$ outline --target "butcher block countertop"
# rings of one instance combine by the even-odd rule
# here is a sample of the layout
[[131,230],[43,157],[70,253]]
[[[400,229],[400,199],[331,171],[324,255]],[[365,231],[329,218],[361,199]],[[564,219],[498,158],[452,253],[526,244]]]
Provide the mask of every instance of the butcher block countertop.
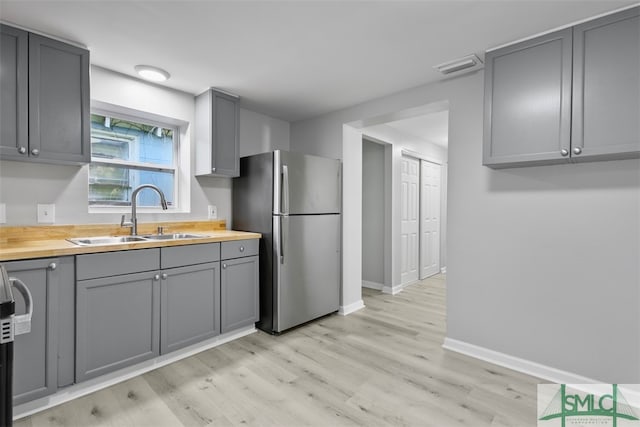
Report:
[[0,227],[0,262],[26,259],[127,250],[209,243],[260,238],[261,234],[257,233],[226,230],[226,224],[224,220],[214,221],[164,222],[138,223],[138,235],[156,234],[159,226],[164,227],[164,234],[185,233],[208,235],[204,238],[155,241],[147,241],[102,245],[80,246],[65,240],[69,238],[103,236],[120,236],[130,234],[130,229],[111,224],[67,225],[11,227]]

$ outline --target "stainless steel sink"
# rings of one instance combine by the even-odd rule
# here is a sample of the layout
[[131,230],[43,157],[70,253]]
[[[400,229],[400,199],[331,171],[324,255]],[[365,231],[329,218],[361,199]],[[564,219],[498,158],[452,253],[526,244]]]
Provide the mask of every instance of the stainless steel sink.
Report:
[[191,239],[206,238],[210,236],[205,235],[177,233],[175,234],[148,235],[140,236],[145,239],[152,240],[170,240]]
[[98,237],[87,237],[67,239],[68,241],[77,245],[84,246],[102,245],[117,244],[129,243],[134,242],[142,242],[148,240],[140,236],[100,236]]

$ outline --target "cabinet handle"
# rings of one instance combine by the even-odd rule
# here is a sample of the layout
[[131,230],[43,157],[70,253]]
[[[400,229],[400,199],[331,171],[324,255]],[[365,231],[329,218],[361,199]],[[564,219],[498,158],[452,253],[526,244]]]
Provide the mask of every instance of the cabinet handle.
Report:
[[212,168],[212,172],[216,172],[216,168]]
[[227,264],[226,263],[222,265],[222,268],[225,269],[227,268]]
[[567,156],[569,153],[569,151],[568,150],[563,148],[561,151],[561,155],[563,156]]
[[245,249],[244,246],[240,246],[239,250],[240,252],[244,252]]
[[161,275],[162,279],[166,279],[168,278],[168,274],[164,273]]
[[54,262],[53,262],[48,265],[48,268],[53,271],[54,270],[56,270],[57,266],[58,265]]
[[35,156],[38,156],[39,154],[39,149],[34,148],[34,149],[31,150],[31,154]]
[[27,153],[27,151],[26,147],[22,146],[18,148],[18,150],[19,154],[23,154],[23,155]]
[[577,155],[581,154],[582,150],[580,147],[574,147],[573,149],[573,153]]
[[154,274],[153,280],[156,281],[160,280],[160,276],[161,275],[157,274],[155,276]]

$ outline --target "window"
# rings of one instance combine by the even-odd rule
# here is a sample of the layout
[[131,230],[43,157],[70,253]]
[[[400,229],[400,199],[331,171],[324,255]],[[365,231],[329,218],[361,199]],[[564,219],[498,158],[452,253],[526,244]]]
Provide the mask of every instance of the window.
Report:
[[[144,184],[154,184],[162,190],[170,207],[176,207],[177,189],[178,142],[179,130],[177,126],[167,123],[161,123],[121,114],[93,110],[91,116],[91,163],[89,167],[89,194],[88,198],[90,206],[131,206],[131,192],[138,186]],[[141,191],[138,196],[138,207],[160,207],[159,195],[153,191]]]

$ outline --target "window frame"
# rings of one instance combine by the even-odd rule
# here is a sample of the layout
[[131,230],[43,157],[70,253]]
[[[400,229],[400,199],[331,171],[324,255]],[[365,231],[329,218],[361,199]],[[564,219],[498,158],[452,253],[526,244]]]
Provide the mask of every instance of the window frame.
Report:
[[87,166],[87,203],[89,213],[127,213],[131,211],[131,204],[121,205],[91,204],[89,200],[89,169],[91,164],[110,165],[150,171],[173,172],[173,202],[167,211],[162,211],[161,206],[139,206],[137,210],[141,213],[182,213],[189,212],[189,198],[184,196],[191,192],[187,180],[180,177],[189,176],[188,166],[190,162],[185,162],[184,156],[189,154],[189,150],[184,149],[182,141],[187,140],[185,133],[188,126],[188,122],[118,105],[92,100],[90,113],[134,122],[173,130],[173,165],[164,165],[131,161],[125,161],[117,159],[103,159],[91,157],[91,161]]

